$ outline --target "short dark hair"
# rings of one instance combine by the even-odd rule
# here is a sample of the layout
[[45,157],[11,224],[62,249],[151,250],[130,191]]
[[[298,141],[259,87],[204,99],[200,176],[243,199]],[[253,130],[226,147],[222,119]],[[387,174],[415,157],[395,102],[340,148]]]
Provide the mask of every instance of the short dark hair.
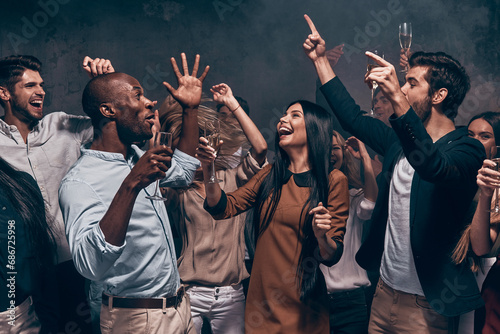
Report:
[[115,103],[116,99],[110,86],[110,81],[115,77],[124,73],[114,72],[114,73],[102,74],[92,78],[85,87],[82,96],[82,105],[84,112],[91,118],[94,129],[99,129],[102,121],[105,117],[101,114],[100,107],[104,101]]
[[11,55],[11,56],[0,58],[0,86],[6,87],[10,92],[12,92],[16,83],[19,82],[21,77],[24,73],[26,69],[32,70],[40,73],[42,64],[36,57],[27,55]]
[[440,89],[445,88],[449,91],[442,105],[443,113],[449,118],[453,120],[457,115],[458,109],[470,88],[470,80],[464,68],[459,62],[449,55],[442,52],[433,53],[420,51],[413,53],[409,60],[409,67],[421,66],[428,68],[425,77],[430,86],[429,96],[430,96]]
[[[235,97],[235,98],[238,102],[247,115],[251,114],[250,113],[249,105],[248,105],[247,101],[240,97],[236,96]],[[220,112],[220,109],[225,105],[223,104],[217,104],[216,108],[217,112]]]

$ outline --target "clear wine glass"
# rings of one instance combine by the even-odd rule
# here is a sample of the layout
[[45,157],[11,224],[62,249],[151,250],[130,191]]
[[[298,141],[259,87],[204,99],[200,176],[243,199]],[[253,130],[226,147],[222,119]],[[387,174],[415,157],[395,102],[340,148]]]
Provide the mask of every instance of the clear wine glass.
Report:
[[[497,164],[496,165],[495,167],[491,167],[496,171],[499,172],[500,160],[500,146],[492,146],[490,152],[490,159]],[[494,207],[489,210],[489,212],[498,214],[500,211],[499,191],[499,187],[496,187],[493,195],[494,201]]]
[[[412,37],[412,27],[411,23],[407,22],[406,22],[399,24],[399,40],[401,48],[404,52],[406,56],[407,57],[408,57],[410,48],[411,47]],[[406,73],[408,70],[408,65],[400,72],[402,72]]]
[[[220,141],[220,120],[216,119],[212,121],[205,121],[204,137],[208,140],[208,145],[215,149],[219,149],[218,145]],[[212,161],[211,166],[211,175],[208,183],[217,183],[221,181],[216,178],[215,171],[215,163],[216,162]]]
[[[369,113],[368,112],[366,116],[375,117],[374,109],[375,107],[374,99],[375,97],[375,92],[378,86],[377,82],[373,81],[372,80],[371,99],[371,109]],[[374,68],[381,66],[377,64],[376,61],[369,57],[368,56],[367,65],[367,72],[369,72]],[[379,57],[384,58],[384,53],[380,51],[376,50],[372,50],[371,52],[376,55],[381,56]]]
[[[169,148],[171,148],[172,142],[172,133],[168,132],[157,132],[155,133],[154,142],[154,147],[165,146]],[[156,181],[155,192],[153,196],[149,195],[145,197],[152,200],[162,201],[166,201],[167,199],[161,196],[161,193],[159,193],[159,180]]]

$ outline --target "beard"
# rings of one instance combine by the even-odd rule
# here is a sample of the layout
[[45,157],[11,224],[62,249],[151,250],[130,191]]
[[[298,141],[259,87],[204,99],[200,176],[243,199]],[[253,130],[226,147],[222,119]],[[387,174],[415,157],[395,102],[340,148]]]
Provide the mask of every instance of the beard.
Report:
[[30,112],[29,107],[29,102],[18,99],[16,95],[12,93],[11,98],[11,106],[12,112],[16,115],[18,116],[15,116],[23,121],[28,121],[31,123],[36,124],[42,118],[42,114],[41,113],[39,114],[34,112]]
[[427,120],[431,113],[432,104],[431,102],[431,98],[430,96],[426,96],[426,97],[418,101],[415,101],[412,105],[412,107],[423,123]]

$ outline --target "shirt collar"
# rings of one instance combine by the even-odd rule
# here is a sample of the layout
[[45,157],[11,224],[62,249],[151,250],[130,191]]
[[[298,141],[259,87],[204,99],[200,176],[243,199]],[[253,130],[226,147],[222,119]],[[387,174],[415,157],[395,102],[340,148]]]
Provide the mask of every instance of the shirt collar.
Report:
[[288,169],[286,169],[285,174],[283,179],[283,183],[289,182],[288,181],[293,174],[294,178],[294,182],[300,187],[311,187],[312,182],[311,181],[311,170],[305,172],[299,173],[294,173],[292,172]]
[[121,153],[109,152],[102,151],[90,149],[92,142],[90,142],[81,146],[81,151],[82,155],[86,155],[95,157],[103,160],[110,161],[118,161],[125,162],[133,160],[131,159],[138,160],[143,153],[136,145],[131,145],[128,150],[127,157],[126,161]]
[[[10,136],[12,132],[14,132],[18,131],[17,126],[6,123],[3,118],[0,118],[0,131],[2,131],[5,135]],[[38,121],[37,123],[30,132],[30,133],[34,133],[39,132],[41,128],[43,123],[42,124],[43,117],[42,120]]]

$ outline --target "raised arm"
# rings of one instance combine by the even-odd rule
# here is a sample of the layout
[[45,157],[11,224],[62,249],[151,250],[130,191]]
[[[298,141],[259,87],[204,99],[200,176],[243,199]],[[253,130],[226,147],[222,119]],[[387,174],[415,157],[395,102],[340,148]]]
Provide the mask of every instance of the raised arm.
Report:
[[383,95],[391,102],[395,114],[399,117],[405,114],[411,108],[408,101],[401,90],[394,66],[382,58],[370,52],[366,52],[367,56],[375,61],[380,66],[374,68],[365,75],[365,82],[370,86],[373,81],[377,82]]
[[318,76],[320,80],[321,84],[324,84],[332,79],[336,76],[330,63],[327,57],[326,52],[325,41],[321,37],[318,32],[314,24],[308,15],[303,15],[308,24],[311,31],[304,43],[303,48],[306,54],[313,63],[316,69]]
[[500,187],[499,176],[500,178],[500,173],[492,169],[496,164],[492,161],[487,159],[484,160],[482,168],[478,172],[477,179],[477,183],[480,189],[478,204],[471,224],[470,237],[471,246],[475,254],[479,256],[482,256],[490,252],[493,244],[496,240],[498,236],[498,229],[490,224],[490,212],[489,212],[495,188]]
[[177,147],[180,150],[194,157],[198,143],[199,134],[197,116],[198,118],[198,107],[201,101],[202,89],[202,84],[209,70],[209,66],[207,66],[201,76],[197,79],[197,74],[199,67],[200,56],[196,55],[195,61],[191,76],[189,73],[186,56],[183,52],[181,56],[184,75],[181,74],[174,58],[171,58],[172,66],[178,82],[178,88],[174,89],[169,83],[163,82],[164,85],[177,102],[183,107],[183,117],[182,128],[179,143]]
[[106,242],[116,246],[121,246],[124,242],[129,222],[136,199],[140,191],[154,181],[164,178],[170,164],[172,152],[170,148],[160,146],[149,150],[140,158],[129,174],[125,179],[114,197],[107,211],[99,223],[101,229],[105,237]]
[[107,74],[115,72],[110,60],[102,58],[97,58],[93,59],[86,55],[82,64],[83,68],[90,78],[103,74]]
[[211,90],[214,101],[224,104],[233,114],[238,121],[244,133],[250,142],[251,146],[252,146],[251,153],[254,159],[258,162],[261,167],[265,162],[267,151],[267,143],[259,130],[255,124],[242,108],[241,106],[233,95],[231,88],[226,84],[222,83],[212,87]]
[[378,188],[373,167],[371,158],[369,155],[363,142],[358,139],[354,137],[351,137],[346,140],[347,148],[356,159],[360,160],[363,165],[364,171],[364,197],[370,201],[375,202],[377,198],[378,192]]

